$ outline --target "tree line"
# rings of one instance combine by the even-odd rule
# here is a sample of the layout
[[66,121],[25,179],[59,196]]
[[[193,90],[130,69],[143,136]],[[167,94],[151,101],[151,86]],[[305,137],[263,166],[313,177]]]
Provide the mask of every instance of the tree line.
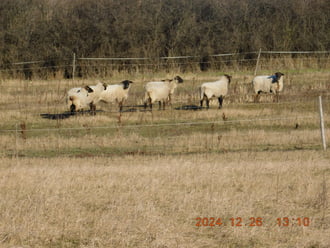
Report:
[[[149,57],[154,58],[185,55],[200,56],[202,61],[209,55],[230,52],[237,52],[241,53],[260,50],[288,50],[292,51],[307,50],[329,50],[330,40],[330,27],[329,23],[330,1],[326,0],[177,0],[60,0],[0,0],[0,7],[1,22],[0,27],[0,47],[1,55],[0,66],[3,70],[12,68],[12,63],[19,61],[47,61],[42,66],[51,67],[55,70],[72,62],[66,61],[75,53],[80,57]],[[30,65],[24,65],[27,69]]]

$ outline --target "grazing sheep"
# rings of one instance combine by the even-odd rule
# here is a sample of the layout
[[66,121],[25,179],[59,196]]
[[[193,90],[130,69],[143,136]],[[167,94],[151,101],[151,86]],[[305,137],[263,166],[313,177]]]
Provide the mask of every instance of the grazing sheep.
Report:
[[73,113],[77,111],[82,111],[88,107],[90,107],[89,103],[92,101],[87,101],[88,97],[89,99],[88,94],[92,92],[92,89],[88,86],[86,86],[82,88],[73,88],[68,91],[67,96],[67,103],[71,113]]
[[167,80],[158,81],[154,82],[150,82],[145,85],[145,91],[144,106],[145,110],[147,108],[147,104],[148,102],[151,110],[152,108],[152,104],[157,101],[159,102],[159,109],[161,109],[161,105],[163,102],[163,110],[165,110],[165,104],[166,100],[171,106],[171,99],[172,95],[173,95],[178,83],[183,83],[183,79],[179,76],[175,76],[172,80],[165,79]]
[[128,97],[130,86],[133,82],[128,80],[124,80],[119,84],[111,85],[107,85],[107,88],[101,94],[101,98],[100,100],[108,103],[111,102],[117,102],[119,106],[119,111],[121,112],[123,107],[123,103]]
[[284,74],[280,72],[276,72],[274,75],[268,76],[257,76],[253,79],[252,83],[254,88],[255,93],[254,102],[259,102],[260,94],[261,93],[268,93],[275,94],[276,96],[276,101],[278,101],[279,97],[279,92],[283,90],[283,78]]
[[87,108],[89,107],[93,115],[94,113],[95,115],[96,108],[96,104],[100,101],[101,97],[101,93],[105,90],[106,90],[106,85],[101,82],[94,86],[86,86],[82,88],[73,88],[68,91],[67,101],[69,108],[72,113],[78,111],[82,111]]
[[222,108],[223,98],[227,95],[228,91],[228,87],[230,83],[232,77],[226,74],[225,75],[221,77],[218,81],[212,82],[207,82],[202,84],[200,88],[200,106],[203,107],[203,101],[206,100],[206,104],[208,110],[209,107],[209,103],[210,99],[214,97],[218,98],[219,104],[219,109]]

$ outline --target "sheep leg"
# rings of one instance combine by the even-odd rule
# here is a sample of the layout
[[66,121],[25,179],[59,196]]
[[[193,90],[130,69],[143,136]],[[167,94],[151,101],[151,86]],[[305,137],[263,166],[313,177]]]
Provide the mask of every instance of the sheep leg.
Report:
[[119,103],[119,112],[122,112],[123,106],[123,102],[121,100]]
[[152,101],[150,97],[149,99],[149,104],[151,111],[152,109]]
[[145,111],[146,110],[149,104],[150,109],[152,110],[152,102],[150,96],[146,101],[145,99],[144,106]]
[[164,100],[163,102],[163,110],[165,110],[165,106],[166,102]]
[[203,107],[203,103],[204,99],[207,99],[204,93],[202,100],[201,98],[200,104],[201,108]]
[[276,91],[275,98],[274,100],[277,102],[279,102],[279,91]]
[[159,110],[161,110],[161,107],[162,103],[163,102],[159,101]]
[[206,102],[206,106],[208,110],[209,108],[209,99],[207,97]]
[[254,102],[257,103],[259,102],[260,95],[260,91],[255,95],[254,100]]
[[96,115],[96,105],[92,103],[90,103],[90,110],[92,115]]
[[219,109],[221,109],[222,108],[223,98],[221,95],[218,99],[219,103]]
[[[169,106],[171,106],[172,108],[171,99],[171,94],[169,94],[168,98],[168,102]],[[165,105],[164,107],[165,110]],[[165,102],[163,103],[165,104]]]

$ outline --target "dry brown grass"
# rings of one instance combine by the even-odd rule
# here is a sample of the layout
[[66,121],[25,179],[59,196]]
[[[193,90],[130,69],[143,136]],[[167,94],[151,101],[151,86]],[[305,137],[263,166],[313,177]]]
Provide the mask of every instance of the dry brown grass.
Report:
[[[279,104],[272,103],[270,97],[264,96],[261,104],[252,104],[251,75],[233,72],[234,78],[222,110],[218,110],[214,107],[207,111],[188,111],[169,109],[165,111],[143,112],[136,105],[142,103],[143,85],[145,81],[172,77],[172,74],[128,75],[116,75],[111,84],[127,78],[135,82],[126,109],[133,108],[139,111],[119,114],[114,106],[101,105],[103,112],[93,116],[86,114],[58,120],[40,118],[41,113],[61,113],[66,110],[65,91],[75,85],[93,84],[96,80],[23,81],[15,80],[0,83],[11,85],[0,92],[0,136],[0,247],[238,247],[330,247],[330,192],[330,153],[322,151],[319,130],[317,95],[323,94],[326,123],[329,128],[329,71],[286,72],[286,85]],[[174,107],[190,104],[198,104],[196,89],[201,82],[218,78],[216,73],[198,75],[190,73],[183,76],[186,81],[179,87],[174,100]],[[307,217],[311,219],[311,226],[300,226],[278,227],[275,220],[281,217]],[[221,217],[228,225],[219,227],[195,227],[197,217]],[[232,217],[241,217],[246,225],[251,217],[263,217],[263,226],[245,227],[230,226]],[[257,120],[279,118],[285,118],[277,120]]]
[[[18,245],[25,247],[328,247],[330,243],[330,215],[328,201],[330,196],[328,188],[330,181],[329,156],[316,151],[294,151],[260,153],[251,152],[216,154],[201,154],[174,156],[142,156],[36,159],[2,159],[0,184],[1,204],[0,240],[3,247]],[[301,226],[280,227],[276,226],[276,219],[282,217],[310,217],[311,225],[307,227]],[[241,217],[246,224],[250,217],[263,217],[263,225],[258,227],[231,227],[230,217]],[[222,217],[228,226],[216,227],[195,227],[197,217]]]

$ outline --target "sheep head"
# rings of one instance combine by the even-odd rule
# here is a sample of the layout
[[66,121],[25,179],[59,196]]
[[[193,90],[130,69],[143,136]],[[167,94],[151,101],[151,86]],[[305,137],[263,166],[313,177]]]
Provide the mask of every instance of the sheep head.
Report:
[[85,86],[84,89],[89,93],[95,92],[94,91],[94,90],[88,86]]
[[175,80],[179,83],[183,83],[183,79],[179,76],[176,76],[176,78],[175,76],[173,80]]
[[125,80],[120,83],[123,84],[123,89],[128,89],[131,83],[133,83],[133,82],[129,80]]
[[284,76],[284,74],[280,72],[276,72],[275,75],[278,80],[283,76]]
[[228,80],[228,84],[231,82],[232,76],[228,75],[229,74],[224,74],[224,75]]

